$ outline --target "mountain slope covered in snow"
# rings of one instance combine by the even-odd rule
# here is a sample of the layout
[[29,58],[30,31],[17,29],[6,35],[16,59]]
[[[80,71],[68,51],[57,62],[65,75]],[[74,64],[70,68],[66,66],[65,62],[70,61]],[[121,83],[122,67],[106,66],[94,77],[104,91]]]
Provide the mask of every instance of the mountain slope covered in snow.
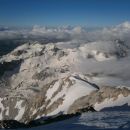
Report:
[[[119,32],[122,37],[118,37],[114,35],[111,39],[107,37],[106,40],[103,39],[98,36],[99,39],[94,40],[90,40],[85,43],[86,39],[82,40],[76,41],[76,39],[69,41],[45,44],[35,41],[26,43],[19,46],[7,54],[0,57],[0,120],[16,120],[23,123],[28,123],[34,120],[43,119],[63,115],[71,114],[75,114],[90,111],[99,111],[107,108],[125,105],[130,106],[130,81],[129,79],[130,75],[129,71],[130,63],[130,55],[129,38],[123,35],[129,33],[129,29],[126,24],[122,24],[117,26],[116,28],[112,28],[105,31],[106,35],[110,33]],[[68,33],[72,36],[74,30]],[[74,44],[75,41],[80,43],[79,44]],[[84,34],[84,30],[80,32]],[[126,37],[126,41],[122,39]],[[42,29],[40,34],[43,34]],[[122,34],[120,30],[125,33]],[[34,32],[37,30],[33,30]],[[91,32],[93,34],[95,32]],[[102,34],[100,31],[100,35]]]
[[[1,74],[1,93],[4,95],[1,98],[1,119],[13,119],[24,122],[30,121],[31,119],[35,119],[46,116],[50,116],[55,115],[60,113],[69,114],[78,112],[81,109],[86,107],[93,106],[97,110],[99,110],[101,106],[107,107],[104,102],[107,100],[107,102],[114,102],[111,104],[118,105],[120,101],[122,105],[129,102],[129,98],[130,90],[126,87],[118,88],[111,86],[110,87],[104,86],[104,83],[101,85],[96,84],[96,79],[94,83],[94,77],[98,78],[95,73],[87,74],[80,73],[77,69],[79,64],[81,65],[87,61],[93,62],[104,62],[107,58],[114,61],[118,59],[117,54],[113,52],[113,57],[115,58],[110,59],[104,55],[105,59],[97,60],[99,53],[97,52],[93,53],[93,56],[89,57],[85,56],[93,52],[94,46],[91,50],[87,44],[82,47],[71,49],[59,49],[55,44],[42,45],[39,43],[35,42],[32,44],[25,44],[20,46],[10,53],[6,55],[1,58],[1,70],[8,69]],[[117,99],[122,97],[122,102]],[[11,108],[15,113],[10,112]],[[104,54],[105,49],[101,52]],[[120,50],[112,50],[115,51],[119,51],[120,54]],[[101,45],[99,44],[102,48],[102,41]],[[100,51],[97,48],[96,51]],[[110,54],[109,50],[107,54]],[[72,68],[73,64],[75,66]]]

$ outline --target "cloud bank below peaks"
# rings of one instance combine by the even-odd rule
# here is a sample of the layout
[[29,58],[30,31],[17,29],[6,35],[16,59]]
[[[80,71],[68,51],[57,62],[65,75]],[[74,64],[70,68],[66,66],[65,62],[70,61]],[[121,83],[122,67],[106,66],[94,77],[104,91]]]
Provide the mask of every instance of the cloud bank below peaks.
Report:
[[3,39],[30,39],[28,40],[35,39],[45,39],[43,38],[50,39],[59,39],[65,41],[80,40],[86,42],[91,42],[100,40],[104,40],[106,41],[118,39],[123,40],[130,41],[130,37],[129,39],[130,33],[130,22],[125,22],[116,26],[98,29],[88,29],[85,27],[78,26],[74,27],[70,26],[56,27],[45,27],[36,25],[31,28],[11,28],[0,26],[0,40]]

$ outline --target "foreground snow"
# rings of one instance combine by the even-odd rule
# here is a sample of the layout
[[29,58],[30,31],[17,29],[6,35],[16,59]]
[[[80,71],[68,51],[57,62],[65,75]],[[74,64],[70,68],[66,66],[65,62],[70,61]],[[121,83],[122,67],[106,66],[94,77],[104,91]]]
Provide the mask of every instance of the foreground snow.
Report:
[[42,126],[32,128],[24,129],[17,129],[20,130],[53,130],[85,130],[92,129],[96,130],[105,129],[123,129],[123,130],[130,129],[130,120],[129,122],[130,116],[130,111],[105,111],[105,112],[83,113],[81,116],[75,117],[72,118],[67,120],[61,121],[54,123]]

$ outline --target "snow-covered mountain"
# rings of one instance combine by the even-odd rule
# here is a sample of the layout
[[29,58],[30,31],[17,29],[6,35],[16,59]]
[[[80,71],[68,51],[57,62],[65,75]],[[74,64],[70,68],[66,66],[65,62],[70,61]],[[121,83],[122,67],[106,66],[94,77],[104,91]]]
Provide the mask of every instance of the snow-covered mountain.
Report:
[[0,120],[18,120],[16,121],[27,123],[33,120],[64,114],[70,114],[81,113],[84,111],[92,110],[88,108],[92,108],[97,111],[107,107],[120,106],[126,104],[130,105],[130,91],[129,84],[130,86],[129,75],[129,68],[130,64],[129,59],[130,59],[129,48],[125,42],[120,40],[116,40],[112,41],[102,41],[92,42],[78,46],[69,48],[70,47],[64,47],[64,43],[60,43],[54,44],[52,43],[44,45],[38,42],[26,43],[18,47],[6,55],[3,55],[0,59]]

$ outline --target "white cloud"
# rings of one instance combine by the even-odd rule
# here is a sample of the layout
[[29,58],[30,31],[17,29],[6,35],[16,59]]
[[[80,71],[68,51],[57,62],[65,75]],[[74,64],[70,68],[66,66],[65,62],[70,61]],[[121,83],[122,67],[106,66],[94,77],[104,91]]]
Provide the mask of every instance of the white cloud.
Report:
[[93,41],[104,40],[106,41],[118,39],[129,41],[130,41],[130,37],[129,39],[130,33],[130,24],[129,22],[125,22],[121,24],[114,27],[108,28],[98,29],[92,31],[88,31],[86,28],[78,26],[76,27],[67,26],[59,27],[47,27],[35,25],[32,29],[11,29],[7,27],[1,27],[0,25],[0,39],[5,39],[26,38],[47,38],[54,39],[52,38],[59,39],[63,39],[67,41],[78,40],[76,41],[81,40],[86,42],[89,41]]
[[130,29],[130,22],[127,21],[121,24],[117,25],[118,28],[125,29]]

